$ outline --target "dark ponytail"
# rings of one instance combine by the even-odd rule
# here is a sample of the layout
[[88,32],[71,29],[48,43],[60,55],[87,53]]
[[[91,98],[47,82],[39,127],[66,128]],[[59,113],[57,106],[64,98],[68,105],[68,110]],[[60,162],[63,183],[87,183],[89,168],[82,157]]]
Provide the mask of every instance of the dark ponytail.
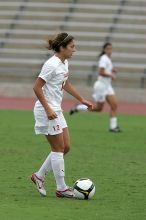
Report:
[[52,48],[53,40],[49,39],[48,40],[48,47],[47,45],[48,50],[52,50]]
[[111,46],[113,45],[109,42],[107,42],[103,45],[102,50],[98,57],[99,58],[106,53],[105,52],[106,47]]

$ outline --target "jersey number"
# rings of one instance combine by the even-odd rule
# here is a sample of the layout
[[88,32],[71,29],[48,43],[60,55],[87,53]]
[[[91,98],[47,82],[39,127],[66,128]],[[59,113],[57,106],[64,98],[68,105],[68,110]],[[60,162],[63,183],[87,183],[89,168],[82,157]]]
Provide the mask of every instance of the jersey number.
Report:
[[59,131],[60,130],[60,126],[58,125],[54,126],[53,127],[54,131]]

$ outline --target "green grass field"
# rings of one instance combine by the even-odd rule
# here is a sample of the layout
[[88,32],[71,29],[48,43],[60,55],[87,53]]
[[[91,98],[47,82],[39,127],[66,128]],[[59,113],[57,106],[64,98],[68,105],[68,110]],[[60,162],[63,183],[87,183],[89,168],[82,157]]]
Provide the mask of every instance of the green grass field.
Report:
[[88,201],[84,201],[71,199],[59,199],[55,197],[55,184],[52,172],[47,176],[46,180],[47,198],[41,197],[30,180],[30,174],[38,169],[50,150],[44,136],[35,136],[33,128],[34,124],[33,115],[31,111],[9,111],[0,110],[0,174],[0,220],[87,220],[146,220],[146,121],[145,116],[139,116],[119,115],[120,125],[124,132],[118,134],[108,133],[108,121],[109,119],[107,114],[98,114],[91,113],[77,114],[70,117],[67,113],[65,114],[69,127],[72,143],[72,149],[69,154],[65,157],[66,169],[66,183],[71,186],[78,178],[85,177],[91,178],[95,184],[96,188],[96,193],[92,200]]

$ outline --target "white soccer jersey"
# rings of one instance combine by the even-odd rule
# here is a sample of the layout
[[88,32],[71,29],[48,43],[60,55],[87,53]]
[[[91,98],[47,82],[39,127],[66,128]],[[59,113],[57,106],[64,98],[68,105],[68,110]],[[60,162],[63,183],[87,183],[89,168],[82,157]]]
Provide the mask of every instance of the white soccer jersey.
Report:
[[[106,71],[111,74],[112,74],[113,65],[109,57],[105,54],[101,56],[98,63],[98,67],[100,68],[104,68],[105,70]],[[101,75],[99,75],[98,78],[98,80],[104,83],[109,85],[110,83],[111,85],[111,78],[109,77],[105,77]]]
[[[55,111],[60,111],[61,109],[61,104],[63,96],[63,86],[68,78],[68,62],[66,59],[64,63],[62,63],[62,61],[55,55],[53,56],[45,62],[40,73],[38,77],[42,78],[46,83],[45,84],[43,87],[43,92],[46,99],[50,107]],[[42,108],[42,105],[38,99],[35,106],[41,108]]]

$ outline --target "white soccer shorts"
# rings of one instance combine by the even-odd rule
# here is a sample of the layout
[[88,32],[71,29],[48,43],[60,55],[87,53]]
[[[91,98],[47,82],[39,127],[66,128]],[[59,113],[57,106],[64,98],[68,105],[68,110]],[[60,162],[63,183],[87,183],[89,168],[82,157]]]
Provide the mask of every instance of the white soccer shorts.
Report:
[[115,93],[115,92],[112,86],[111,85],[107,85],[99,81],[96,81],[94,84],[93,90],[93,94],[92,96],[96,102],[105,102],[106,98],[106,96],[110,95],[114,95]]
[[67,126],[67,124],[63,114],[62,111],[58,111],[56,112],[57,116],[58,117],[52,120],[49,120],[47,116],[45,111],[40,109],[34,108],[35,125],[35,133],[38,134],[51,135],[55,135],[59,134],[63,132],[63,128],[66,128]]

